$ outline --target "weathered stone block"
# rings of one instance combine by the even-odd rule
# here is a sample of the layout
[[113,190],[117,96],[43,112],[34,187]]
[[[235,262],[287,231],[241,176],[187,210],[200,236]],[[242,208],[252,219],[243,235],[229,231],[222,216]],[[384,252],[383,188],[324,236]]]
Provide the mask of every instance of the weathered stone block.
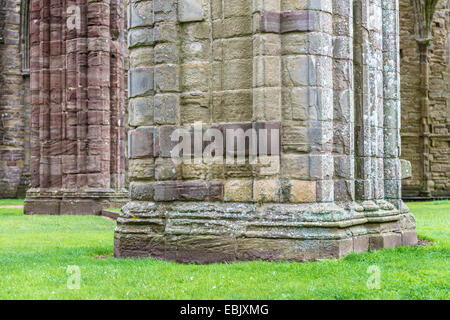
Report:
[[308,179],[310,170],[309,167],[310,163],[309,156],[307,155],[285,154],[281,154],[281,172],[284,177],[296,179]]
[[164,65],[159,65],[155,67],[155,89],[159,92],[177,92],[179,89],[179,67],[176,65],[171,65],[168,64]]
[[128,173],[131,180],[143,179],[147,179],[149,180],[154,178],[155,174],[155,166],[154,159],[130,159],[129,162],[129,169]]
[[376,250],[386,248],[394,248],[401,245],[402,243],[402,234],[398,233],[389,233],[387,234],[375,235],[371,235],[369,239],[369,244],[370,250]]
[[180,0],[178,3],[178,17],[180,22],[189,22],[202,21],[203,19],[203,0]]
[[129,106],[129,125],[134,127],[146,125],[153,124],[154,114],[154,97],[142,97],[138,98],[130,99]]
[[153,25],[153,18],[152,9],[153,1],[143,1],[145,2],[130,3],[128,7],[128,27],[130,28],[146,26],[150,26]]
[[403,159],[400,159],[401,169],[401,179],[408,179],[412,177],[412,171],[411,162]]
[[178,95],[174,94],[157,94],[154,98],[154,122],[157,124],[165,125],[176,124],[177,122],[179,101]]
[[265,179],[263,180],[254,180],[253,187],[253,198],[255,202],[276,202],[280,201],[280,182],[276,179]]
[[157,181],[166,180],[178,180],[181,176],[181,169],[180,165],[176,165],[172,160],[173,159],[166,159],[158,158],[155,162],[155,178]]
[[154,187],[153,183],[145,182],[131,182],[130,185],[130,197],[132,200],[145,201],[153,201],[154,191]]
[[130,98],[138,96],[150,94],[154,92],[154,68],[140,68],[138,69],[134,69],[130,70],[129,75],[129,90],[128,88]]
[[402,237],[401,242],[403,246],[412,246],[417,245],[418,241],[417,232],[416,230],[406,230],[402,232]]
[[155,38],[154,29],[150,28],[141,28],[137,29],[133,29],[129,31],[128,36],[128,47],[131,48],[142,46],[150,46],[154,44]]
[[179,59],[178,55],[178,51],[176,45],[173,43],[162,43],[157,45],[156,45],[154,49],[154,60],[155,64],[167,63],[168,64],[177,64]]
[[353,239],[353,249],[355,253],[360,253],[365,252],[369,250],[369,237],[365,235],[361,235],[363,236],[355,236]]
[[312,181],[290,180],[288,185],[289,191],[290,189],[289,196],[289,202],[294,203],[311,203],[316,201],[316,182]]
[[253,197],[253,180],[226,180],[224,187],[224,200],[232,202],[251,202]]

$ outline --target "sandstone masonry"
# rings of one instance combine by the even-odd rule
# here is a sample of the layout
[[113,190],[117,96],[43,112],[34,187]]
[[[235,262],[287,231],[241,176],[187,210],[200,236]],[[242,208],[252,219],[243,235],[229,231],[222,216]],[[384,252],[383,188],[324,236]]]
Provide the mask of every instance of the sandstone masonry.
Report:
[[[411,0],[400,0],[401,50],[402,54],[401,65],[402,127],[402,141],[403,147],[402,158],[409,160],[412,165],[412,178],[403,182],[404,198],[420,199],[450,197],[450,62],[450,3],[445,0],[437,1],[436,11],[430,20],[430,30],[419,30],[419,18]],[[425,62],[421,63],[421,47],[428,46],[423,58]],[[423,66],[425,70],[420,69],[425,63],[429,65]],[[420,33],[426,33],[425,39]]]
[[24,197],[29,181],[29,162],[30,158],[29,131],[30,112],[29,105],[30,101],[29,94],[29,73],[28,66],[24,61],[25,38],[29,34],[23,30],[27,28],[26,17],[23,13],[28,7],[21,7],[22,3],[20,0],[0,0],[0,7],[0,197],[7,198]]
[[64,1],[60,2],[31,0],[30,9],[31,139],[31,156],[30,160],[31,184],[25,203],[25,214],[99,214],[102,207],[120,205],[126,197],[124,193],[124,130],[123,35],[123,4],[118,0],[81,3],[73,1]]
[[[300,261],[340,257],[349,253],[417,243],[415,220],[401,200],[399,25],[397,0],[332,0],[310,1],[268,0],[188,0],[147,1],[130,2],[128,20],[128,44],[130,51],[129,92],[129,121],[130,195],[131,200],[122,210],[115,233],[115,257],[151,256],[155,258],[198,263],[255,259]],[[280,148],[267,154],[269,162],[219,163],[175,163],[170,153],[177,142],[171,140],[172,133],[179,128],[194,130],[198,122],[224,133],[226,128],[280,130]],[[219,153],[225,157],[229,149]]]

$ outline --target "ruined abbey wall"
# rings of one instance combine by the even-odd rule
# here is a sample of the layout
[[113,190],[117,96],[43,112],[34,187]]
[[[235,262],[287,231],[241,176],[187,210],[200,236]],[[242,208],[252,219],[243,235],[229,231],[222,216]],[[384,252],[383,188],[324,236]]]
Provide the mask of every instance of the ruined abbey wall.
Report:
[[[412,0],[400,0],[401,49],[402,143],[402,158],[412,162],[412,178],[403,181],[403,194],[407,197],[447,197],[450,191],[449,162],[449,123],[450,119],[449,86],[449,0],[439,0],[432,24],[432,39],[429,54],[430,69],[429,92],[429,133],[423,134],[423,112],[420,107],[421,100],[419,51],[417,41],[416,23]],[[29,65],[29,41],[28,22],[30,9],[28,0],[0,0],[0,191],[0,197],[23,197],[30,184],[30,115],[31,111]],[[185,95],[178,97],[181,102],[180,116],[183,121],[208,118],[211,112],[215,112],[212,116],[220,120],[230,111],[238,120],[247,121],[251,115],[245,108],[236,113],[227,106],[226,90],[224,89],[219,102],[224,105],[224,110],[212,111],[204,106],[208,103],[199,95]],[[277,118],[279,110],[272,110],[263,106],[269,95],[271,99],[278,99],[277,86],[262,90],[252,89],[260,98],[261,107],[255,113],[255,117],[271,119]],[[241,68],[230,74],[240,86],[240,99],[235,106],[248,99],[248,74],[244,71],[250,66],[241,56],[232,58],[240,60]],[[134,103],[130,109],[129,122],[132,127],[137,125],[149,116],[141,112],[138,104]],[[157,115],[156,123],[173,123],[170,107],[165,115]],[[346,177],[335,183],[336,190],[343,189],[341,195],[346,193]],[[281,99],[296,99],[295,93],[300,91],[296,88],[291,97],[282,92]],[[135,57],[147,49],[142,48],[132,53]],[[128,68],[127,53],[124,49],[125,68]],[[123,92],[127,93],[126,71]],[[136,165],[132,164],[130,172],[132,176]],[[429,193],[424,193],[424,185],[428,185]],[[292,113],[293,119],[302,115]],[[337,125],[341,126],[346,124],[338,121]],[[121,156],[126,158],[126,149]],[[164,101],[170,103],[167,95]],[[191,48],[181,48],[185,51]],[[237,39],[234,45],[239,44]]]
[[[401,86],[402,108],[402,158],[410,161],[412,165],[412,178],[403,181],[403,197],[411,198],[450,197],[450,192],[450,10],[450,2],[446,0],[438,1],[437,7],[432,23],[432,36],[428,57],[430,65],[429,72],[429,110],[424,113],[421,107],[422,90],[419,48],[416,40],[417,36],[416,21],[411,0],[400,0],[401,50]],[[428,134],[422,128],[423,122],[428,117]],[[428,183],[430,193],[424,192]]]
[[125,199],[124,186],[125,153],[124,146],[125,132],[124,120],[124,24],[123,3],[117,0],[82,3],[70,1],[61,1],[57,2],[32,0],[30,10],[31,138],[31,157],[30,161],[31,187],[28,191],[24,210],[26,214],[54,214],[67,213],[82,214],[95,214],[100,212],[102,207],[110,205],[120,198]]
[[130,201],[122,208],[115,233],[115,257],[138,256],[197,263],[256,259],[301,261],[344,256],[349,253],[403,245],[414,245],[417,241],[414,219],[401,200],[399,26],[397,0],[333,0],[311,1],[267,0],[178,0],[156,1],[135,1],[130,5],[129,30],[130,68],[129,76],[130,118],[129,146],[130,168]]
[[29,157],[30,153],[29,136],[30,103],[29,86],[29,73],[27,59],[24,55],[26,44],[25,38],[28,33],[23,30],[28,27],[24,20],[26,8],[21,8],[21,0],[0,0],[0,7],[0,197],[5,198],[24,197],[29,184]]

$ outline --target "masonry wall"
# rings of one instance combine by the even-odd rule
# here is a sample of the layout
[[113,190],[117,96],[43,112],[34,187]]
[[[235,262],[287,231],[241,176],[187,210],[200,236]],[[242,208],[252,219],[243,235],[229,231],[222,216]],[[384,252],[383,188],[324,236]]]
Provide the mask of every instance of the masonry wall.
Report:
[[123,2],[116,0],[107,0],[87,3],[40,1],[32,0],[30,11],[30,24],[31,122],[31,187],[28,191],[24,210],[25,214],[98,214],[102,207],[115,204],[125,200],[124,185],[124,125],[123,28]]
[[[430,153],[425,155],[430,161],[432,196],[437,197],[450,197],[450,83],[450,66],[449,62],[450,42],[450,16],[449,11],[450,5],[447,0],[440,0],[437,5],[437,9],[432,24],[432,42],[429,54],[430,68],[430,92],[429,96],[431,125],[430,132]],[[403,197],[420,197],[423,184],[423,147],[421,133],[422,122],[420,77],[419,52],[416,40],[415,19],[411,0],[400,0],[400,6],[401,32],[400,36],[401,42],[401,80],[402,116],[402,158],[410,161],[412,165],[412,178],[403,181]]]
[[[255,259],[300,261],[343,256],[349,253],[417,243],[414,220],[401,200],[400,149],[399,25],[397,0],[333,0],[311,1],[269,0],[147,0],[130,2],[128,18],[130,59],[129,82],[129,117],[130,201],[122,209],[115,232],[115,257],[137,256],[198,263]],[[183,141],[183,161],[175,161],[181,137]],[[265,141],[255,148],[248,140]]]
[[0,198],[23,197],[29,184],[29,125],[29,76],[22,62],[22,56],[21,35],[23,31],[21,25],[21,0],[0,0],[0,7]]

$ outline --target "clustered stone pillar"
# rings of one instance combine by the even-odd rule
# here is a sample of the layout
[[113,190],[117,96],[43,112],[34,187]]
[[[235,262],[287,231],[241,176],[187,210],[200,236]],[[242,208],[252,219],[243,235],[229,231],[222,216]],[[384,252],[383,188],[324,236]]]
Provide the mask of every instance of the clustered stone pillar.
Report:
[[28,192],[25,204],[25,214],[99,214],[103,207],[118,205],[125,201],[124,185],[123,134],[124,127],[123,40],[123,4],[117,0],[79,1],[48,1],[32,0],[30,8],[31,84],[31,188]]
[[27,25],[21,22],[21,0],[1,0],[0,5],[0,198],[8,198],[23,197],[29,181],[28,168],[29,153],[28,148],[28,135],[26,123],[29,119],[29,93],[28,89],[29,79],[26,67],[22,62],[21,55],[25,54],[21,47],[21,35],[27,34],[23,28]]
[[[340,257],[349,253],[403,245],[414,245],[417,241],[414,218],[400,200],[399,123],[398,5],[396,0],[334,0],[312,1],[264,0],[248,1],[234,0],[133,1],[129,6],[130,92],[129,121],[130,193],[131,200],[122,210],[115,233],[115,257],[142,256],[184,262],[203,263],[255,259],[300,261]],[[223,147],[215,150],[215,163],[200,157],[218,145]],[[188,149],[182,162],[174,155],[181,145]],[[184,135],[173,134],[183,128]]]

